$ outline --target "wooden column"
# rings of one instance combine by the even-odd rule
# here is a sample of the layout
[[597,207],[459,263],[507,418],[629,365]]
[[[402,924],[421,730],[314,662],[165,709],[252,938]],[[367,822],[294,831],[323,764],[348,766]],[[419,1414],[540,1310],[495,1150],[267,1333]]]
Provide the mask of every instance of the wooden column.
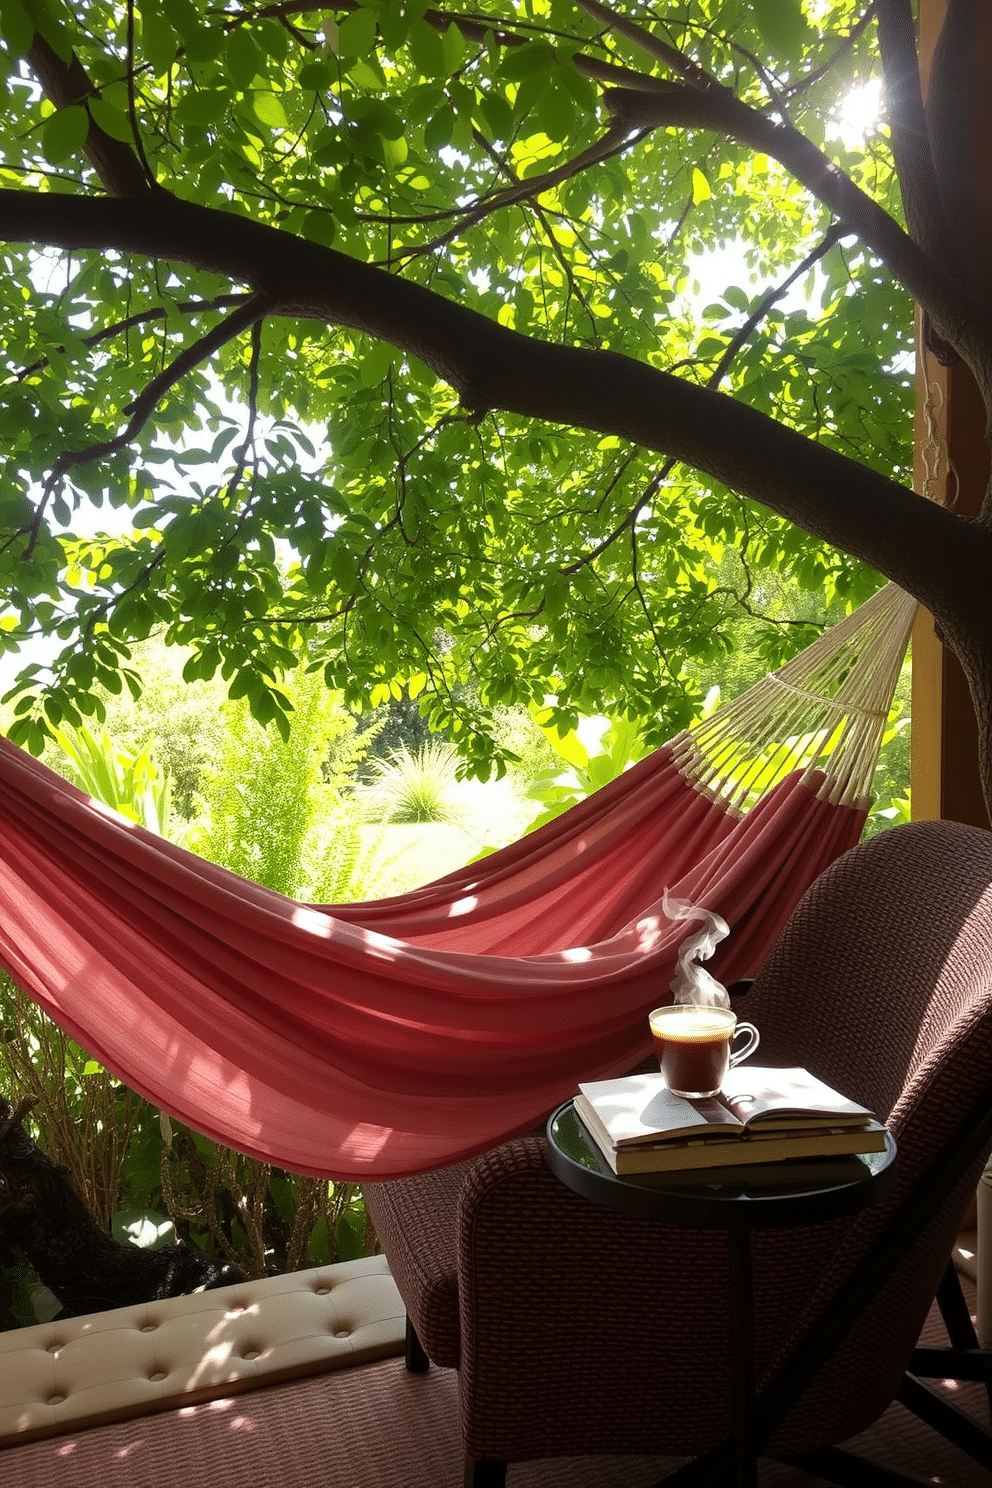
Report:
[[[937,641],[930,613],[921,610],[913,630],[912,646],[911,789],[913,820],[945,819],[989,827],[978,765],[978,726],[964,674],[956,658]],[[921,351],[917,359],[916,490],[961,512],[977,514],[989,479],[990,461],[985,435],[985,413],[972,376],[963,364],[942,368],[931,354]]]
[[[937,641],[930,615],[921,611],[912,637],[911,785],[913,819],[949,819],[989,828],[978,768],[978,728],[966,681],[956,658]],[[924,348],[918,335],[915,459],[916,490],[963,513],[978,513],[989,478],[990,460],[985,431],[985,412],[970,372],[963,364],[943,368]],[[924,90],[927,86],[930,61],[944,15],[947,0],[919,0],[920,48]]]
[[[914,628],[912,646],[911,785],[913,820],[948,819],[988,828],[989,824],[978,771],[978,728],[970,696],[960,665],[935,637],[931,615],[921,610]],[[985,413],[972,376],[962,364],[945,369],[922,347],[918,326],[917,388],[915,434],[915,481],[917,491],[965,513],[977,513],[989,479],[990,454],[985,431]],[[974,1254],[979,1336],[986,1347],[992,1347],[992,1160],[982,1178],[969,1223],[977,1225]],[[919,0],[919,33],[924,92],[927,88],[930,60],[945,12],[946,0]]]

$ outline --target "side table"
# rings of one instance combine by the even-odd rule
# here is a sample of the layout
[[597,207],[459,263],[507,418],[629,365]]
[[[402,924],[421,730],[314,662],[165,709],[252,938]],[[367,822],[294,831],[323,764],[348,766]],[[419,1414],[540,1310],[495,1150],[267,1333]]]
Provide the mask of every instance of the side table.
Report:
[[[784,1164],[781,1184],[750,1187],[744,1166],[739,1181],[721,1184],[689,1183],[677,1173],[619,1176],[612,1171],[568,1100],[553,1113],[547,1123],[547,1160],[554,1174],[578,1195],[627,1215],[690,1228],[727,1230],[730,1250],[730,1295],[728,1306],[733,1375],[732,1405],[735,1481],[739,1488],[757,1488],[757,1457],[753,1429],[755,1394],[754,1335],[751,1235],[754,1229],[801,1227],[855,1214],[883,1200],[893,1189],[896,1177],[896,1141],[886,1132],[886,1151],[857,1159],[854,1179],[817,1183],[792,1181]],[[688,1482],[693,1477],[682,1469],[667,1481]]]

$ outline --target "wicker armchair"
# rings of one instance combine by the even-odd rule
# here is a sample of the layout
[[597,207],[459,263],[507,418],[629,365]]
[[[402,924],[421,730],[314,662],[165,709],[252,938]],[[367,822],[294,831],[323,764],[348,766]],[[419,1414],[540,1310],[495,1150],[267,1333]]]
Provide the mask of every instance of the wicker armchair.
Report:
[[[763,1452],[843,1481],[849,1460],[836,1446],[869,1426],[898,1395],[951,1434],[944,1410],[907,1369],[953,1376],[955,1365],[913,1351],[937,1290],[953,1304],[953,1281],[945,1278],[952,1246],[992,1143],[992,834],[948,822],[895,829],[855,848],[825,873],[802,900],[746,999],[747,1015],[762,1030],[761,1062],[804,1065],[885,1116],[899,1143],[899,1179],[891,1199],[861,1215],[801,1230],[757,1231],[753,1238],[759,1445]],[[408,1368],[427,1368],[427,1361],[457,1369],[467,1485],[501,1484],[511,1462],[550,1456],[630,1453],[706,1456],[719,1464],[731,1431],[726,1235],[625,1218],[572,1194],[549,1171],[537,1133],[450,1168],[366,1189],[366,1201],[409,1314]],[[991,1466],[988,1438],[963,1427],[960,1442]],[[970,1377],[990,1377],[987,1356],[971,1348]],[[959,1317],[953,1342],[973,1343]]]

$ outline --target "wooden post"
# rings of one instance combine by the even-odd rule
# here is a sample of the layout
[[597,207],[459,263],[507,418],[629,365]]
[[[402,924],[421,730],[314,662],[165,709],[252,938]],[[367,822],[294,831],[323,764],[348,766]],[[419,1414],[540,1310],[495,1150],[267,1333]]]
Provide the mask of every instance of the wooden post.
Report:
[[[912,636],[911,788],[913,820],[947,819],[988,828],[990,824],[983,797],[978,766],[978,727],[968,688],[959,662],[935,637],[932,617],[921,609]],[[984,408],[970,371],[961,364],[944,368],[923,348],[918,328],[914,473],[917,491],[965,513],[977,514],[991,474]],[[974,1222],[977,1226],[975,1261],[979,1337],[985,1346],[992,1347],[992,1160],[979,1185]],[[932,54],[946,10],[946,0],[919,0],[919,36],[923,86],[926,91]]]
[[[911,789],[913,820],[948,819],[988,828],[990,823],[982,792],[978,761],[978,727],[964,674],[955,657],[938,642],[929,613],[920,612],[912,637]],[[977,514],[990,477],[990,457],[985,428],[985,412],[972,375],[963,364],[943,368],[924,346],[918,333],[915,463],[916,490],[963,513]],[[926,93],[932,56],[946,9],[946,0],[919,0],[919,34],[923,86]]]
[[[914,627],[912,644],[911,791],[913,820],[946,819],[989,828],[989,819],[984,802],[978,760],[978,726],[963,670],[955,657],[936,638],[931,615],[921,610]],[[918,355],[915,460],[916,490],[961,512],[977,514],[989,479],[990,457],[986,441],[984,408],[970,371],[962,364],[943,368],[931,354],[921,349]]]

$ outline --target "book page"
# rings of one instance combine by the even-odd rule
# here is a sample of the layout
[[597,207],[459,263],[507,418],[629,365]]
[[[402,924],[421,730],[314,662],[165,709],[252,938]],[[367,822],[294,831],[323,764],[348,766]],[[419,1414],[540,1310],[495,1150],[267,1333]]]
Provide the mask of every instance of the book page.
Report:
[[672,1093],[659,1073],[625,1077],[613,1080],[580,1083],[579,1091],[612,1143],[617,1146],[671,1137],[718,1135],[725,1139],[742,1130],[742,1124],[723,1102],[716,1099],[689,1101]]
[[723,1083],[722,1099],[745,1125],[753,1124],[793,1126],[822,1120],[830,1124],[847,1123],[860,1124],[874,1118],[873,1112],[842,1094],[801,1067],[775,1068],[745,1063],[730,1069]]

